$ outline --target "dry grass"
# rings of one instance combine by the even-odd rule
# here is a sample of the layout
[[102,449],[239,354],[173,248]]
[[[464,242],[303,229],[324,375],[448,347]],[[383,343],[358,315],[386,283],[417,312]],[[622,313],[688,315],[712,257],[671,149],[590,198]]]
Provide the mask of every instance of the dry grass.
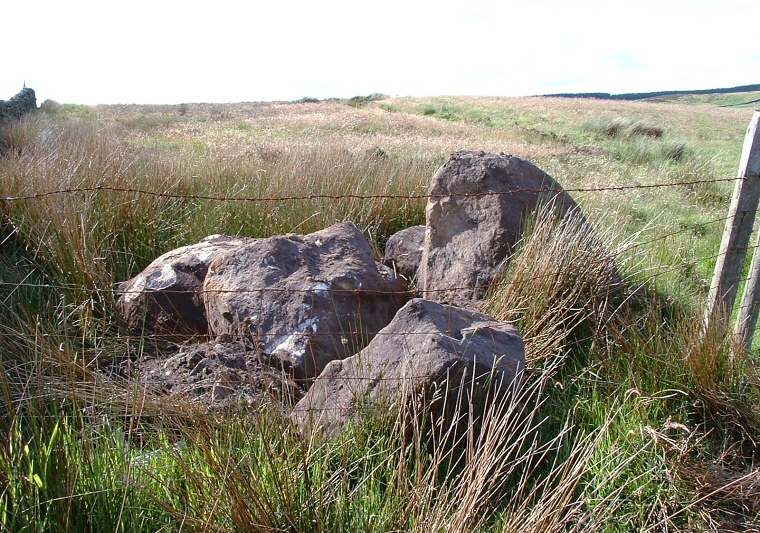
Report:
[[494,283],[495,288],[489,298],[485,310],[497,319],[516,322],[526,342],[526,357],[531,365],[542,366],[545,360],[570,350],[573,337],[584,342],[604,342],[620,326],[615,322],[617,307],[624,296],[623,278],[618,268],[618,258],[623,263],[623,245],[617,250],[612,249],[614,239],[598,234],[579,211],[575,211],[562,218],[551,204],[539,209],[510,260],[502,279]]
[[[167,250],[214,233],[263,236],[294,231],[305,233],[348,218],[358,224],[381,251],[383,239],[397,229],[423,221],[424,199],[337,198],[260,202],[259,197],[424,194],[434,170],[457,148],[506,152],[533,160],[568,187],[631,185],[733,176],[749,111],[626,102],[532,98],[397,98],[370,102],[359,108],[340,102],[61,108],[23,123],[13,132],[20,149],[0,160],[0,188],[7,197],[73,187],[109,187],[162,192],[161,198],[132,191],[95,191],[2,202],[0,274],[2,415],[0,419],[0,517],[4,526],[21,516],[39,530],[57,522],[64,529],[319,531],[579,531],[712,529],[757,526],[757,400],[753,367],[732,359],[724,337],[697,334],[701,320],[689,310],[700,305],[702,260],[717,245],[720,228],[706,222],[724,215],[726,193],[720,184],[578,194],[595,232],[576,214],[560,225],[548,209],[541,212],[490,301],[490,312],[521,324],[531,363],[522,388],[474,415],[464,400],[459,413],[466,424],[434,427],[434,434],[407,441],[409,417],[380,413],[333,441],[303,438],[293,430],[277,403],[244,416],[214,414],[104,375],[98,367],[152,349],[121,338],[112,315],[111,289]],[[613,142],[589,129],[589,122],[620,120],[663,128],[662,138],[637,135],[652,158],[638,162],[615,158]],[[683,161],[657,157],[661,143],[684,142]],[[632,268],[620,260],[632,235],[642,241],[632,256],[646,262]],[[627,304],[619,285],[633,273],[641,290]],[[608,234],[609,219],[619,220],[620,238]],[[243,200],[199,200],[192,195],[236,197]]]
[[[511,131],[498,131],[467,123],[443,122],[434,118],[386,111],[374,105],[362,108],[351,107],[339,101],[313,103],[273,103],[225,105],[223,118],[214,119],[213,106],[190,104],[185,116],[169,122],[159,134],[167,140],[181,142],[198,141],[213,153],[234,156],[244,152],[253,142],[278,147],[291,143],[306,145],[338,144],[350,149],[363,150],[378,147],[389,152],[415,153],[417,157],[431,156],[440,157],[460,149],[470,149],[512,153],[535,159],[549,156],[552,151],[523,139]],[[100,119],[124,123],[124,109],[108,106],[97,108]],[[165,111],[159,109],[154,112],[159,117],[166,117]],[[162,119],[156,118],[152,120],[160,123]],[[138,129],[138,136],[145,133]]]

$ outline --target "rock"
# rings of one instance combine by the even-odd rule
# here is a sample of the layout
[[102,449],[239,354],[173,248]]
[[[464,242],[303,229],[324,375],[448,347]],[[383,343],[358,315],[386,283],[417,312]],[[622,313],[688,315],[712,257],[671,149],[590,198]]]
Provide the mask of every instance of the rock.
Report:
[[144,356],[130,363],[130,378],[136,379],[146,387],[171,397],[197,402],[211,410],[248,405],[257,405],[275,396],[288,403],[301,397],[301,393],[290,377],[279,371],[262,364],[258,351],[251,343],[237,340],[213,340],[205,343],[184,345],[172,352]]
[[0,100],[0,124],[13,120],[19,120],[25,115],[37,109],[36,102],[36,96],[33,89],[25,87],[17,94],[7,101]]
[[[330,435],[361,418],[362,410],[385,408],[420,397],[430,401],[434,390],[440,391],[436,412],[442,415],[453,411],[462,386],[471,394],[473,384],[491,392],[503,390],[520,377],[525,364],[525,352],[522,338],[513,326],[477,312],[421,299],[413,299],[404,306],[389,325],[375,337],[365,349],[350,358],[328,364],[307,393],[296,405],[291,417],[303,432],[318,426]],[[475,415],[482,411],[485,395],[473,394]]]
[[[9,135],[5,126],[12,123],[20,120],[26,115],[33,112],[37,109],[35,92],[30,88],[23,88],[19,93],[7,101],[0,100],[0,157],[14,149],[14,144],[13,135]],[[21,146],[15,146],[20,149]]]
[[223,403],[232,393],[233,395],[235,391],[232,385],[234,381],[234,378],[231,379],[229,372],[223,370],[218,373],[211,388],[211,399],[212,403]]
[[428,299],[475,308],[485,295],[489,286],[510,257],[523,229],[523,224],[541,202],[556,202],[560,215],[577,208],[577,204],[558,182],[530,162],[513,156],[466,151],[452,153],[451,159],[439,169],[433,178],[429,191],[430,196],[426,209],[426,230],[423,257],[418,280],[422,295]]
[[382,262],[401,276],[408,280],[415,279],[419,268],[424,248],[425,229],[424,225],[410,227],[397,232],[388,239],[385,249],[385,256]]
[[286,365],[298,379],[307,380],[317,375],[328,362],[355,354],[380,330],[388,324],[405,300],[403,283],[386,267],[375,262],[369,243],[353,223],[345,222],[305,236],[292,234],[262,239],[218,257],[210,266],[204,285],[207,313],[211,334],[220,336],[229,335],[253,339],[263,357],[275,365]]
[[130,331],[139,335],[157,335],[180,341],[187,340],[187,336],[208,334],[208,329],[202,291],[209,264],[220,254],[253,242],[251,238],[212,235],[195,244],[179,248],[161,255],[136,277],[119,285],[117,305]]

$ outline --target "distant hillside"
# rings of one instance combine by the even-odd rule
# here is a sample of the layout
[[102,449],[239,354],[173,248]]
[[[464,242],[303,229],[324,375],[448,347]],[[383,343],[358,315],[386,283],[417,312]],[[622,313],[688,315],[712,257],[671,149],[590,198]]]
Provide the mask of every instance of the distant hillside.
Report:
[[591,98],[611,100],[640,100],[663,101],[677,101],[681,103],[706,103],[723,106],[740,107],[752,107],[752,104],[760,103],[760,84],[755,84],[726,88],[720,88],[700,90],[672,91],[664,91],[641,93],[631,93],[613,94],[600,92],[596,93],[561,93],[545,95],[552,97],[577,98]]

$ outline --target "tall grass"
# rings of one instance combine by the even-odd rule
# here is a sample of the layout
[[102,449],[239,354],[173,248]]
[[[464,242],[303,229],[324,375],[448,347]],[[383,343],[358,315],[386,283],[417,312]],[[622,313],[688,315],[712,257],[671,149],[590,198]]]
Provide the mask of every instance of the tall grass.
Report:
[[[741,485],[752,495],[758,470],[752,450],[760,429],[760,399],[753,361],[735,353],[730,335],[717,328],[704,332],[700,317],[659,298],[654,285],[639,282],[642,249],[635,243],[594,229],[576,212],[560,220],[551,205],[538,211],[485,308],[497,318],[515,321],[524,336],[529,366],[545,372],[552,360],[557,370],[551,375],[559,401],[546,406],[549,418],[572,409],[577,424],[611,424],[597,450],[596,461],[584,471],[584,481],[600,475],[590,485],[599,489],[596,497],[616,499],[615,520],[622,530],[685,526],[691,521],[717,520],[702,504],[719,493],[726,496],[721,512],[739,517],[742,524],[756,524],[757,508],[747,504],[743,495],[731,499],[729,485]],[[617,402],[621,410],[614,419],[597,408]],[[696,458],[700,453],[712,458],[711,466]],[[706,480],[718,478],[728,483],[722,488]],[[642,511],[655,504],[663,506],[657,513]],[[729,466],[736,460],[744,466],[738,470]],[[673,501],[692,499],[685,507]],[[701,468],[702,478],[692,475]]]
[[0,185],[6,197],[26,199],[3,202],[2,223],[4,230],[3,247],[27,263],[34,280],[63,288],[61,294],[83,324],[93,319],[110,320],[112,289],[116,283],[133,276],[164,251],[197,241],[210,234],[223,233],[256,237],[292,232],[307,233],[347,219],[356,222],[378,249],[387,237],[398,229],[421,222],[423,201],[387,198],[391,195],[419,195],[432,167],[430,161],[374,150],[331,145],[306,146],[295,143],[284,148],[256,144],[240,157],[180,157],[131,145],[114,131],[91,121],[73,120],[59,122],[44,116],[28,121],[28,142],[20,155],[0,159]]
[[[298,433],[280,409],[270,408],[211,416],[186,408],[174,409],[148,390],[136,390],[128,383],[92,383],[66,358],[70,353],[61,355],[56,369],[30,371],[21,394],[0,454],[0,470],[7,485],[0,495],[0,524],[8,531],[152,531],[156,530],[241,531],[467,531],[478,530],[513,531],[529,525],[531,531],[552,531],[592,524],[597,530],[616,509],[615,499],[606,496],[595,502],[592,516],[587,499],[603,485],[581,485],[607,427],[581,432],[573,425],[571,412],[560,425],[540,415],[555,368],[529,374],[521,386],[493,399],[480,414],[463,398],[455,415],[471,422],[443,427],[435,424],[431,435],[417,426],[419,418],[400,413],[368,413],[364,423],[329,441]],[[45,351],[44,341],[40,341],[38,360],[58,356]]]
[[616,246],[611,237],[599,234],[578,209],[561,218],[555,206],[551,204],[539,208],[534,219],[528,222],[522,241],[518,245],[518,252],[510,258],[504,278],[497,284],[484,310],[498,319],[518,322],[521,333],[526,340],[527,356],[529,363],[541,365],[541,359],[553,356],[562,350],[571,348],[572,338],[587,344],[606,342],[606,338],[617,334],[617,308],[625,298],[623,280],[619,269],[627,258],[624,254],[626,243]]
[[[167,250],[217,232],[261,237],[291,231],[306,233],[347,218],[357,223],[379,250],[389,233],[424,220],[424,200],[383,197],[424,194],[433,171],[451,148],[525,148],[558,177],[577,185],[637,181],[681,181],[680,176],[720,176],[725,163],[679,125],[680,107],[673,114],[629,103],[607,114],[660,112],[658,120],[631,120],[664,128],[662,138],[643,133],[607,138],[602,143],[643,141],[650,148],[684,136],[687,148],[681,159],[659,155],[644,164],[581,145],[588,117],[599,111],[598,103],[573,104],[572,114],[560,114],[568,103],[537,99],[434,102],[430,116],[410,117],[408,107],[423,115],[426,103],[397,99],[390,114],[372,99],[357,107],[330,102],[256,107],[249,117],[236,107],[207,109],[200,105],[142,111],[100,109],[36,116],[15,127],[15,150],[0,159],[2,198],[31,196],[24,200],[0,200],[0,529],[10,531],[591,531],[748,530],[758,527],[758,383],[752,358],[731,357],[731,340],[721,331],[702,332],[698,295],[677,293],[657,275],[670,259],[654,260],[662,243],[633,242],[649,218],[623,220],[624,235],[610,234],[605,219],[595,219],[595,230],[577,213],[560,224],[550,210],[540,211],[486,305],[496,317],[515,321],[524,335],[530,364],[519,387],[475,413],[465,397],[459,405],[460,425],[423,424],[405,412],[369,411],[362,423],[331,439],[295,432],[280,397],[227,412],[210,412],[185,398],[169,397],[110,371],[121,361],[150,351],[148,344],[122,336],[113,313],[112,289]],[[692,213],[722,209],[723,189],[711,184],[663,190],[660,200],[685,204],[681,211],[669,211],[681,245],[700,250],[719,232]],[[652,197],[614,194],[621,216]],[[723,133],[734,124],[723,115],[707,122]],[[35,196],[42,192],[82,187],[92,191]],[[253,201],[249,198],[311,197],[306,200]]]

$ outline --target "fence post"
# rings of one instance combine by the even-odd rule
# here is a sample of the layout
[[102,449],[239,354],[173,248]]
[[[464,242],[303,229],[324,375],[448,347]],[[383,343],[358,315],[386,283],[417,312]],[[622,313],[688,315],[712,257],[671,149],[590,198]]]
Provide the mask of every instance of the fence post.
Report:
[[708,328],[717,321],[720,328],[728,323],[734,306],[748,247],[760,195],[760,177],[758,173],[760,162],[760,131],[757,124],[760,119],[760,111],[755,111],[746,134],[737,178],[719,253],[716,264],[707,303],[705,321]]
[[[755,247],[748,281],[744,291],[735,328],[735,336],[746,352],[750,352],[760,310],[760,262],[760,233]],[[756,111],[747,134],[748,139],[754,125],[754,132],[751,145],[748,149],[746,139],[740,169],[745,168],[744,174],[748,179],[757,181],[760,174],[760,135],[758,127],[758,117],[760,117],[760,111]]]

